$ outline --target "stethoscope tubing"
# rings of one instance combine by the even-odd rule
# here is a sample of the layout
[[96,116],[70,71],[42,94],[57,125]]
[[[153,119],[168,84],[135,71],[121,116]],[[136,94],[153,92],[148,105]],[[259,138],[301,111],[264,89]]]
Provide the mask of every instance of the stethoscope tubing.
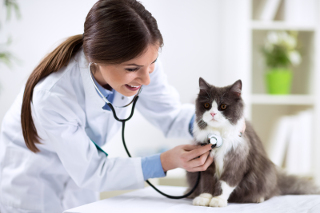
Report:
[[[103,95],[95,83],[92,76],[91,69],[90,70],[92,62],[89,65],[89,74],[92,82],[95,88],[98,92],[104,101],[107,103],[111,110],[115,119],[120,122],[122,123],[122,137],[123,145],[128,156],[131,158],[131,155],[126,145],[125,140],[124,129],[125,131],[125,122],[131,119],[134,113],[135,106],[137,101],[139,97],[138,95],[141,91],[141,87],[138,92],[138,93],[129,104],[118,108],[123,108],[129,106],[132,102],[132,106],[130,115],[125,119],[121,119],[117,117],[114,107]],[[163,192],[158,189],[152,184],[147,179],[146,181],[152,188],[162,195],[168,198],[173,199],[180,199],[185,198],[189,196],[194,192],[198,185],[200,181],[201,172],[198,172],[198,175],[196,183],[192,189],[187,193],[185,195],[179,196],[175,196],[169,195]]]
[[[129,120],[133,115],[135,105],[139,97],[140,96],[136,96],[135,101],[134,99],[131,113],[127,119],[119,119],[116,115],[114,108],[113,108],[111,103],[109,104],[108,102],[108,104],[112,111],[115,119],[120,122],[122,123],[122,139],[123,145],[128,156],[129,157],[131,158],[132,157],[126,145],[125,141],[125,137],[124,133],[125,129],[125,122]],[[201,174],[199,171],[196,183],[192,189],[187,193],[183,195],[179,196],[177,196],[169,195],[161,191],[152,184],[151,184],[149,180],[146,180],[147,183],[155,190],[162,195],[168,198],[173,199],[180,199],[185,198],[189,196],[194,192],[198,185],[200,181]]]

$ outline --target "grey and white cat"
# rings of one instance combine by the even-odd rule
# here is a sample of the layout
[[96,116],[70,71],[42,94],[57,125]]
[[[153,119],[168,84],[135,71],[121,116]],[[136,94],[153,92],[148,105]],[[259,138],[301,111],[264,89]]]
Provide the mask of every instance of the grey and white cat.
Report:
[[[254,203],[261,202],[277,195],[294,194],[320,194],[320,189],[307,179],[287,174],[273,164],[268,157],[259,138],[250,124],[244,118],[243,112],[244,104],[241,96],[242,84],[241,80],[236,81],[233,85],[222,87],[216,87],[207,83],[204,79],[200,78],[199,81],[200,90],[196,102],[196,117],[194,125],[194,138],[196,144],[208,144],[207,134],[213,133],[222,136],[223,142],[221,147],[212,149],[211,154],[214,158],[214,162],[209,167],[206,171],[201,172],[201,177],[199,185],[190,197],[193,198],[193,204],[201,206],[222,207],[226,207],[228,202]],[[194,186],[198,173],[187,172],[187,179],[190,189]],[[239,135],[243,127],[245,121],[246,129],[243,135]]]

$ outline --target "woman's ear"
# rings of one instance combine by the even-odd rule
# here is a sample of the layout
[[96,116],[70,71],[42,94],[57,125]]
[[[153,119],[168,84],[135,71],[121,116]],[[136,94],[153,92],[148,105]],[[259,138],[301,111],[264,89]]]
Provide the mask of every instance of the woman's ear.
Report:
[[89,67],[90,65],[90,71],[93,73],[91,74],[95,74],[99,69],[98,64],[94,62],[90,62]]

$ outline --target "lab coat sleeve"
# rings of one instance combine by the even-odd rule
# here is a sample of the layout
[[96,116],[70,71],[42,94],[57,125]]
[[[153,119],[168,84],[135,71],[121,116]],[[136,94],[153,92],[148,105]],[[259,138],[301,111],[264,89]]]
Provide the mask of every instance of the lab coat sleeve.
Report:
[[166,76],[164,72],[160,61],[158,59],[154,72],[150,74],[151,83],[148,85],[143,87],[142,91],[137,102],[137,108],[145,118],[155,126],[162,130],[162,131],[166,137],[171,137],[193,139],[189,131],[189,125],[192,118],[195,113],[195,106],[192,104],[181,104],[178,93],[175,88],[169,85]]
[[76,101],[58,94],[53,94],[49,91],[41,91],[35,91],[32,105],[33,111],[33,119],[36,120],[36,128],[42,131],[42,135],[41,146],[47,146],[55,152],[67,172],[79,187],[99,191],[131,189],[144,188],[144,181],[141,166],[141,158],[109,158],[102,152],[98,150],[85,133],[85,126],[79,117],[82,110],[76,108],[80,108]]

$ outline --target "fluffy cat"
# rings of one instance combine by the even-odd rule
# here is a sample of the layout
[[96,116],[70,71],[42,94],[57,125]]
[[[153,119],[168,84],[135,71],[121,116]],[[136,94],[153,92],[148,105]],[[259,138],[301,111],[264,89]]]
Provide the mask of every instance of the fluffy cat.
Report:
[[[243,114],[244,104],[241,96],[242,84],[241,79],[229,86],[219,88],[207,83],[204,79],[200,78],[199,81],[200,90],[196,102],[196,117],[194,125],[194,138],[196,144],[208,144],[207,134],[213,133],[222,137],[223,143],[221,147],[212,149],[211,154],[214,158],[214,162],[209,167],[206,171],[201,172],[201,177],[200,182],[194,193],[189,196],[193,198],[193,205],[217,207],[226,207],[228,202],[253,203],[262,202],[276,195],[295,194],[320,194],[320,189],[314,185],[311,181],[306,179],[287,174],[273,164],[268,157],[259,138],[250,124],[244,118]],[[187,172],[188,190],[194,186],[198,174]],[[243,127],[244,121],[246,124],[246,129],[243,135],[239,134]]]

